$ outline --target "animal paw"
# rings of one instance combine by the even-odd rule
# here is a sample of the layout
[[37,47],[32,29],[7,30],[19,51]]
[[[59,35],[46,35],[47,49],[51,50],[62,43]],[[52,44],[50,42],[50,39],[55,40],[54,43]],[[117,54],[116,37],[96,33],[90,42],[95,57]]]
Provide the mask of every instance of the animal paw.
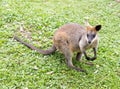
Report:
[[91,60],[91,58],[90,57],[86,57],[87,60]]

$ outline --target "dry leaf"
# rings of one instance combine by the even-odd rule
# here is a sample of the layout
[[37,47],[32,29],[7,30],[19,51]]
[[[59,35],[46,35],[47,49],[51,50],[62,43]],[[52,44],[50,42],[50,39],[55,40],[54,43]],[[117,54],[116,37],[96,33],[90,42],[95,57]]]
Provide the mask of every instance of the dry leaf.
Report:
[[50,72],[45,73],[49,75],[54,73],[54,71],[50,71]]
[[38,67],[36,66],[33,67],[35,68],[33,69],[38,70]]

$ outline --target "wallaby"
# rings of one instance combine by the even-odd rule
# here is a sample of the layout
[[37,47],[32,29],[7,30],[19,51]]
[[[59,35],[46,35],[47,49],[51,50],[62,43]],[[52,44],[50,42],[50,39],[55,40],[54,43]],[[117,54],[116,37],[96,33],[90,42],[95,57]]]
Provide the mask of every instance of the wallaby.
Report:
[[[35,50],[40,53],[46,55],[51,54],[55,52],[57,50],[61,51],[64,55],[66,59],[66,62],[67,66],[71,68],[81,72],[86,72],[83,69],[76,67],[73,65],[72,60],[73,52],[77,52],[76,60],[77,60],[81,61],[80,60],[82,56],[83,53],[85,57],[88,60],[92,60],[92,61],[96,59],[97,56],[96,53],[98,45],[98,36],[97,32],[101,29],[101,25],[91,26],[86,20],[85,25],[85,27],[82,26],[76,23],[72,23],[66,24],[62,26],[56,31],[55,32],[54,36],[53,37],[53,43],[52,47],[46,50],[39,49],[30,44],[27,43],[20,39],[16,36],[14,36],[14,40],[15,38],[16,40],[30,48],[30,49]],[[91,58],[87,56],[86,51],[88,49],[91,48],[94,50],[94,57]]]

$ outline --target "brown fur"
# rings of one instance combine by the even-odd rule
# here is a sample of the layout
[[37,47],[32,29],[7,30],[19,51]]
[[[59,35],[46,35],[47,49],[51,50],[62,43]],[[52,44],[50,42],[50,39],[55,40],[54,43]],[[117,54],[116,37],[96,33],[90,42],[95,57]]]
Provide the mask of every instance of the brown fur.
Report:
[[[84,27],[78,24],[74,23],[69,23],[71,24],[66,24],[59,28],[55,33],[53,37],[53,44],[52,48],[51,48],[47,50],[42,50],[35,47],[34,46],[27,43],[21,40],[16,36],[14,38],[18,41],[30,48],[39,52],[39,53],[46,54],[50,54],[56,51],[56,49],[62,52],[64,55],[66,59],[66,63],[68,66],[69,67],[78,71],[80,71],[84,72],[85,71],[80,68],[76,67],[75,67],[72,62],[72,57],[74,52],[78,52],[77,53],[76,59],[79,60],[81,59],[83,53],[85,55],[86,59],[91,60],[97,59],[96,58],[96,50],[98,43],[98,37],[97,35],[91,44],[88,44],[88,40],[87,39],[86,34],[90,34],[93,33],[97,34],[96,27],[93,27],[89,25],[89,26]],[[86,53],[85,50],[89,49],[87,48],[93,48],[94,52],[94,56],[93,58],[89,58]],[[101,28],[101,24],[99,28],[99,25],[97,28],[98,31],[100,27]]]

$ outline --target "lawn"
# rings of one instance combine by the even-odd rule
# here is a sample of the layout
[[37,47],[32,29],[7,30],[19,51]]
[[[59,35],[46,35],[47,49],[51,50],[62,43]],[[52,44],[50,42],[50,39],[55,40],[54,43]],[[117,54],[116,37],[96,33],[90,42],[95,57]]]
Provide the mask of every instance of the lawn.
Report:
[[[114,0],[1,0],[0,3],[0,89],[120,89],[120,4]],[[55,31],[62,25],[72,22],[78,23],[84,26],[84,21],[86,17],[89,18],[90,24],[94,25],[101,24],[102,28],[99,33],[100,39],[97,55],[97,60],[93,61],[94,66],[90,66],[79,62],[75,60],[75,54],[73,60],[74,65],[81,67],[86,70],[88,74],[83,73],[70,69],[66,66],[65,61],[64,55],[57,51],[51,55],[45,56],[34,51],[29,49],[23,45],[13,39],[15,33],[22,39],[40,48],[46,49],[52,45],[52,37]],[[22,37],[19,33],[19,27],[22,22],[27,31],[31,33],[32,37],[32,41],[28,41],[26,38]],[[84,57],[83,58],[84,61],[88,61]]]

